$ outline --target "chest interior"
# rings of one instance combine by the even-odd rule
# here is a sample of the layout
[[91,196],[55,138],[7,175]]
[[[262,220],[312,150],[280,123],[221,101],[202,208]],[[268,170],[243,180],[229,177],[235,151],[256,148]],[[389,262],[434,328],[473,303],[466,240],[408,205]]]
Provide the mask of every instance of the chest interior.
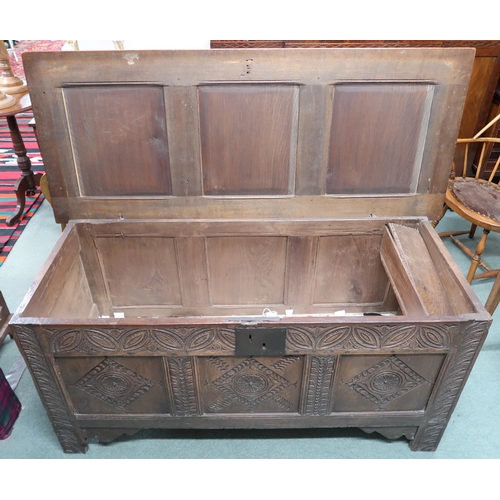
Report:
[[[372,314],[422,316],[450,316],[473,312],[474,307],[438,246],[431,225],[424,219],[362,219],[347,221],[267,221],[264,228],[261,221],[209,221],[107,222],[96,224],[85,222],[72,223],[61,243],[61,250],[43,278],[23,315],[30,317],[61,318],[158,317],[225,317],[234,321],[243,321],[271,310],[288,319],[311,315],[331,322],[333,316],[347,314]],[[460,291],[451,298],[448,292],[450,288]]]

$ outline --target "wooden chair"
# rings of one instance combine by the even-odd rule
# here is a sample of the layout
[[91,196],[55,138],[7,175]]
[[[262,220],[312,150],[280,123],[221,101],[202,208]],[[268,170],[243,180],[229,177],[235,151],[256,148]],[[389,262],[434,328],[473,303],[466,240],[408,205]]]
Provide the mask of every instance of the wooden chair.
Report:
[[[500,143],[500,137],[482,137],[481,135],[500,119],[500,113],[472,138],[468,139],[457,139],[457,147],[465,148],[463,165],[460,171],[456,171],[454,165],[452,174],[449,180],[445,198],[445,206],[442,214],[449,208],[472,224],[470,231],[464,231],[440,233],[441,238],[448,237],[465,253],[472,259],[466,280],[470,283],[476,279],[494,277],[500,274],[500,269],[493,269],[484,262],[481,257],[484,251],[488,236],[491,231],[500,232],[500,185],[493,182],[500,165],[500,157],[496,161],[487,179],[485,171],[494,145]],[[483,232],[474,252],[457,239],[456,236],[468,233],[470,238],[474,237],[477,226],[482,228]],[[493,288],[486,306],[491,315],[500,301],[500,278]],[[475,175],[468,175],[469,158],[474,155],[476,168]],[[483,268],[483,272],[476,274],[478,267]]]

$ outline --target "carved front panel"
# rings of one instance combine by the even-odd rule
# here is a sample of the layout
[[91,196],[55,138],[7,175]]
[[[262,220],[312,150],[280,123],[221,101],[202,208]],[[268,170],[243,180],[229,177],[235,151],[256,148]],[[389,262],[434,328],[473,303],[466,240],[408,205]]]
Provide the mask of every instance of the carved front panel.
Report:
[[299,409],[299,398],[301,387],[303,364],[303,357],[288,356],[283,358],[263,358],[251,357],[247,358],[217,357],[199,358],[199,365],[201,389],[205,413],[297,413]]
[[130,358],[118,357],[114,358],[100,357],[89,357],[87,358],[57,358],[57,365],[60,371],[76,413],[104,414],[171,413],[170,406],[165,385],[163,369],[160,358],[146,358],[140,357]]
[[395,354],[396,355],[352,356],[348,355],[340,357],[338,374],[336,380],[332,405],[332,411],[384,411],[421,410],[425,408],[445,356],[440,354],[432,355],[409,355]]

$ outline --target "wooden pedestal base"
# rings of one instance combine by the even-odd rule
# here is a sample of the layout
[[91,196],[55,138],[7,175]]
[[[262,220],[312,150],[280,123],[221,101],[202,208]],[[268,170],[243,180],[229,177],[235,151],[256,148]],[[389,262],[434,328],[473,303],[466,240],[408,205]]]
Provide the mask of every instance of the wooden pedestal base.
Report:
[[26,199],[26,195],[35,195],[36,187],[40,185],[40,180],[43,174],[31,173],[31,175],[21,177],[15,184],[14,191],[16,195],[17,201],[16,211],[10,217],[6,219],[7,226],[13,226],[21,219],[25,207]]

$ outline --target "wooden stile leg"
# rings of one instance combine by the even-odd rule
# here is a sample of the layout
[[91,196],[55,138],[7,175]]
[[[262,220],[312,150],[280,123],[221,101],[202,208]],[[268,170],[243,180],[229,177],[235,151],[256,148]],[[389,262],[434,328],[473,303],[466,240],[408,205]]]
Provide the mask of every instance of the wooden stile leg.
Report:
[[486,322],[471,321],[464,330],[455,356],[448,356],[441,373],[443,378],[441,383],[430,399],[426,411],[426,422],[420,426],[410,446],[413,451],[436,451],[448,422],[453,412],[455,405],[468,377],[487,334]]
[[15,339],[23,353],[41,399],[48,414],[55,432],[65,453],[85,453],[88,447],[86,438],[77,424],[66,403],[66,398],[57,382],[57,378],[40,345],[34,328],[23,326],[15,326],[14,331]]

